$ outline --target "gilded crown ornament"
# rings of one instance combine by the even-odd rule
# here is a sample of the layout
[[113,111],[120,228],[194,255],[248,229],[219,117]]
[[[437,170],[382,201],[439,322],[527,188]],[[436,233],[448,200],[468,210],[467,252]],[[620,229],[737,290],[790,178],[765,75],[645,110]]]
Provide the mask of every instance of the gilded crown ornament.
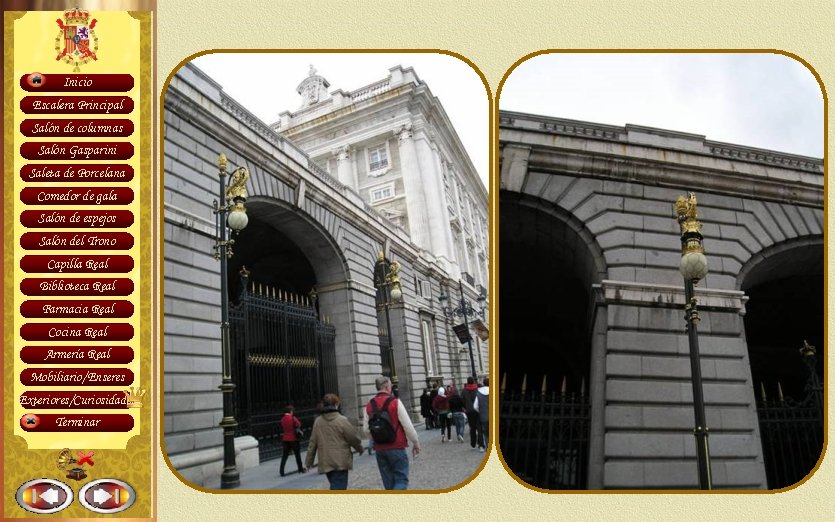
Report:
[[143,399],[146,393],[145,390],[138,387],[132,387],[122,392],[125,394],[127,407],[130,408],[141,408],[143,403]]

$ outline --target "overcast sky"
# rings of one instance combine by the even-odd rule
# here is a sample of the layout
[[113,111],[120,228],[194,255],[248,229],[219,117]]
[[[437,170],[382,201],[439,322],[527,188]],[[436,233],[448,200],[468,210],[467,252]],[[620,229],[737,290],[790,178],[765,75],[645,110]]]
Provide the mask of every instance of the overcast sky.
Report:
[[728,54],[582,53],[553,53],[534,57],[520,64],[507,79],[499,95],[500,109],[622,126],[626,123],[705,135],[706,139],[820,158],[823,158],[823,98],[820,87],[812,73],[798,61],[782,55],[753,53]]
[[[478,75],[468,64],[452,56],[435,53],[216,53],[195,58],[194,63],[223,87],[224,91],[268,124],[278,120],[278,114],[286,110],[297,111],[302,101],[296,90],[297,85],[306,78],[311,64],[330,84],[329,91],[351,91],[388,77],[389,69],[395,66],[412,67],[418,76],[440,100],[482,181],[488,188],[489,164],[489,106],[486,88]],[[251,80],[256,73],[257,81]]]

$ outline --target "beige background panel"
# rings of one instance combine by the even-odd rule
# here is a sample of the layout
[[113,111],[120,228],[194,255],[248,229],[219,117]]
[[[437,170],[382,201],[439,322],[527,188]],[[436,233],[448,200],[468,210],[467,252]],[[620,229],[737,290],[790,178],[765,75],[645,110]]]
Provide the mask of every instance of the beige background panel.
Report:
[[[210,48],[365,49],[436,48],[460,53],[475,63],[485,75],[494,94],[507,69],[525,55],[543,49],[732,49],[755,48],[781,49],[799,55],[813,66],[831,93],[835,87],[835,61],[830,39],[835,27],[835,4],[827,0],[806,2],[718,1],[712,2],[662,1],[485,2],[461,1],[450,6],[428,1],[393,3],[334,1],[323,3],[304,1],[252,2],[246,8],[214,0],[160,0],[158,7],[158,87],[162,86],[171,70],[188,55]],[[831,493],[835,476],[831,456],[807,483],[786,493],[708,494],[542,494],[524,488],[508,476],[494,452],[482,473],[463,489],[440,495],[303,494],[299,495],[209,494],[198,492],[178,482],[159,456],[159,520],[219,520],[244,514],[253,520],[377,517],[400,520],[455,519],[476,516],[485,520],[656,520],[826,520],[835,510],[835,500]],[[830,405],[835,397],[830,385],[827,390]],[[832,440],[831,415],[828,440]]]

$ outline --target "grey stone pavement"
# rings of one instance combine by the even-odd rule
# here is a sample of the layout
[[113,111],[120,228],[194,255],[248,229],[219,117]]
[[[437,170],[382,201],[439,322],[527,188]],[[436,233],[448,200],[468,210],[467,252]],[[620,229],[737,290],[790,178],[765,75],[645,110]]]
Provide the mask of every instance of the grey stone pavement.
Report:
[[[453,441],[441,443],[440,430],[426,430],[422,423],[415,425],[421,443],[422,451],[415,459],[411,455],[411,445],[407,450],[410,456],[410,475],[409,490],[434,490],[454,487],[467,480],[474,474],[488,454],[471,448],[469,442],[469,427],[465,427],[464,439],[463,443],[457,441],[454,426],[452,429]],[[268,461],[256,467],[241,472],[241,485],[237,490],[329,490],[329,485],[326,476],[318,473],[315,465],[305,474],[296,474],[296,465],[292,453],[285,466],[286,477],[279,477],[280,459]],[[364,451],[361,456],[354,455],[353,469],[349,474],[348,490],[383,490],[382,484],[376,462],[376,456]],[[219,476],[216,481],[206,484],[207,488],[220,489]],[[303,463],[307,453],[302,451]],[[368,441],[364,440],[364,445],[367,449]]]

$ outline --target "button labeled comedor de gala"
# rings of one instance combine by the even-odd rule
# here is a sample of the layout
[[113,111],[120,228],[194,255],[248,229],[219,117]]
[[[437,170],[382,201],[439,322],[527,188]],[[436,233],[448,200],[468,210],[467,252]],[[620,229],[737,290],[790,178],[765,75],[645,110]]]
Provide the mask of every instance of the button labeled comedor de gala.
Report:
[[34,432],[127,432],[132,430],[134,426],[134,418],[129,414],[51,414],[37,413],[40,422],[37,427],[31,428],[24,427],[27,431]]
[[20,191],[20,199],[22,203],[30,205],[125,205],[131,203],[135,197],[132,189],[125,187],[108,188],[96,187],[26,187]]

